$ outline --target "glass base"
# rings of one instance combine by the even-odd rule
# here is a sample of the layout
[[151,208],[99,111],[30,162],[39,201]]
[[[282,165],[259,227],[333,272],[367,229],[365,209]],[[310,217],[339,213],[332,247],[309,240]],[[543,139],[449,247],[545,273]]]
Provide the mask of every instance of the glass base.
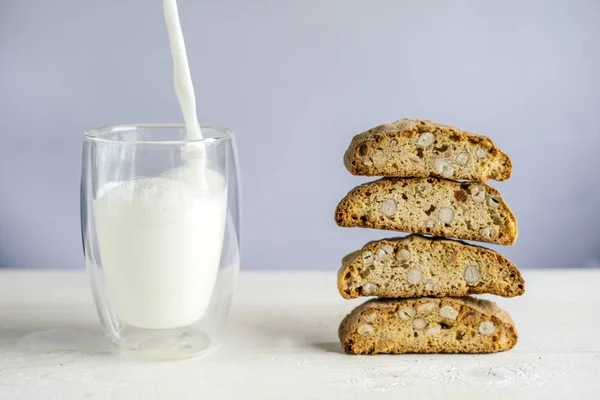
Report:
[[139,360],[163,360],[165,361],[207,356],[211,354],[218,349],[218,343],[213,340],[207,335],[200,331],[187,328],[179,328],[181,329],[163,330],[138,330],[127,332],[126,337],[121,340],[117,345],[118,349],[118,353],[121,358]]

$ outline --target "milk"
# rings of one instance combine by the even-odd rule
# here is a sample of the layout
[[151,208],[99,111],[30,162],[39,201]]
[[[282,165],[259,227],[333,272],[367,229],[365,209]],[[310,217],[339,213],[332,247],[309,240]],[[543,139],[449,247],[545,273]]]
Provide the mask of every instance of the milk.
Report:
[[[153,329],[171,329],[190,325],[203,317],[209,305],[218,272],[225,227],[227,204],[227,187],[223,176],[207,168],[206,150],[202,141],[183,146],[183,165],[164,172],[161,176],[140,178],[123,182],[110,182],[99,189],[94,204],[94,210],[99,247],[109,297],[120,319],[127,324],[140,328]],[[196,114],[196,103],[183,36],[179,20],[176,0],[164,0],[164,10],[173,60],[175,88],[186,125],[186,139],[193,142],[202,139],[202,132]]]
[[151,329],[169,329],[186,326],[198,320],[205,314],[211,298],[217,275],[225,227],[227,190],[224,179],[220,174],[207,170],[206,181],[209,191],[190,183],[184,174],[175,174],[183,179],[163,177],[141,178],[124,182],[108,184],[101,188],[94,203],[97,236],[109,297],[122,321],[135,327]]

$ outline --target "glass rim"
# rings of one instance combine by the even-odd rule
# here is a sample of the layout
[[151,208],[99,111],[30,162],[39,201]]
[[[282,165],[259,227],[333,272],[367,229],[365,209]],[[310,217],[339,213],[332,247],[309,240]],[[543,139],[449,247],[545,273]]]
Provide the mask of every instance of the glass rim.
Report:
[[220,135],[213,137],[205,137],[198,139],[162,140],[122,140],[103,137],[105,133],[112,132],[119,130],[125,131],[140,128],[168,128],[177,129],[186,128],[185,124],[181,123],[140,123],[138,124],[120,124],[103,126],[90,129],[84,132],[84,140],[103,143],[128,144],[147,144],[170,145],[178,145],[196,143],[213,143],[230,139],[233,137],[233,130],[225,127],[214,125],[200,125],[201,129],[209,129],[220,132]]

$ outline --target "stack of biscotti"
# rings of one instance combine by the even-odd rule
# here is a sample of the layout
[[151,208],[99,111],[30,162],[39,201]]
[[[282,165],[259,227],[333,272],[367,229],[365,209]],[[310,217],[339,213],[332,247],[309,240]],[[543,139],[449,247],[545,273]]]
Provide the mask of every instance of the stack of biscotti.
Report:
[[489,138],[430,121],[403,119],[393,123],[379,126],[354,137],[344,157],[345,166],[353,175],[380,176],[384,178],[353,188],[336,207],[335,220],[339,226],[372,228],[412,233],[404,237],[369,242],[363,248],[344,257],[338,275],[338,288],[341,295],[348,299],[371,296],[379,297],[356,307],[342,322],[339,329],[340,340],[345,351],[350,354],[411,353],[485,353],[507,350],[515,346],[518,336],[513,323],[508,314],[491,301],[472,298],[470,294],[492,294],[505,297],[518,296],[524,294],[524,281],[518,269],[502,255],[486,248],[447,238],[463,239],[506,245],[514,244],[518,234],[516,219],[499,192],[484,182],[490,179],[502,181],[511,177],[512,164],[508,156],[496,147]]

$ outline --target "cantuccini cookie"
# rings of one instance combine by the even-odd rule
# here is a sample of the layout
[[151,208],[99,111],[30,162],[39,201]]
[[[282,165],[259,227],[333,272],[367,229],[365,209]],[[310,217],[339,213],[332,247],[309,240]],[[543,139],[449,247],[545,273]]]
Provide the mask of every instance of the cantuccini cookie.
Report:
[[355,308],[341,323],[339,330],[340,341],[345,352],[349,354],[391,354],[414,353],[487,353],[503,351],[513,348],[517,343],[518,335],[514,325],[508,314],[496,306],[493,302],[466,297],[460,298],[447,298],[392,299],[377,299],[369,301]]
[[469,180],[486,181],[490,179],[501,181],[508,179],[512,171],[512,163],[508,155],[494,145],[493,141],[487,137],[470,133],[458,128],[424,120],[414,120],[405,118],[390,124],[384,124],[357,135],[353,138],[344,156],[344,163],[349,172],[355,175],[372,176],[423,177],[434,176],[457,180]]
[[478,182],[459,182],[431,177],[429,178],[384,178],[358,186],[348,193],[339,203],[335,212],[335,219],[338,225],[344,227],[359,227],[390,230],[457,238],[506,245],[513,245],[518,235],[516,218],[498,191],[486,184]]
[[338,289],[342,297],[349,299],[365,296],[375,296],[385,298],[406,298],[428,296],[440,297],[451,296],[466,296],[470,294],[491,294],[507,297],[521,296],[525,290],[525,283],[518,269],[506,257],[492,250],[458,241],[442,238],[432,238],[419,235],[409,235],[405,237],[368,242],[363,248],[344,257],[338,273]]

